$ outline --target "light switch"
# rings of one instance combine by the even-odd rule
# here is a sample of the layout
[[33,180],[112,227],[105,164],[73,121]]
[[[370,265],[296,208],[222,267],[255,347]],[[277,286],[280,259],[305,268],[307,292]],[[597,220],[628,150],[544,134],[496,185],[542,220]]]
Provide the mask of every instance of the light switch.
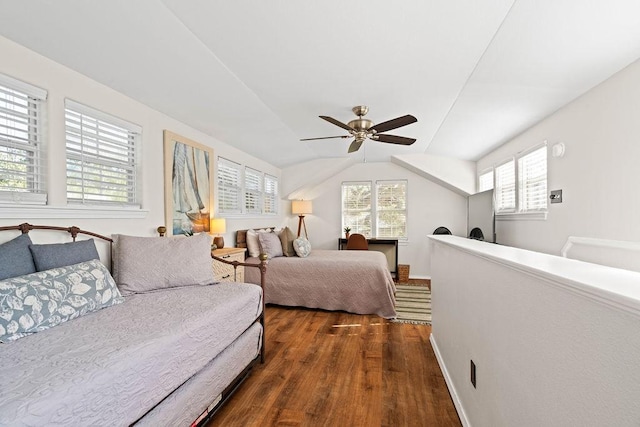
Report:
[[550,201],[552,204],[555,203],[562,203],[562,190],[552,190],[550,193]]

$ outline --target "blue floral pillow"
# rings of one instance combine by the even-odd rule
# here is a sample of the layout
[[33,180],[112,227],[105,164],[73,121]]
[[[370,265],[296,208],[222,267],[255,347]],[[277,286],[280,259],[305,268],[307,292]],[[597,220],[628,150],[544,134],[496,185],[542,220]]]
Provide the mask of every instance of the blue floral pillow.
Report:
[[0,342],[11,341],[44,330],[86,314],[124,301],[110,273],[98,259],[86,262],[16,277],[0,281]]

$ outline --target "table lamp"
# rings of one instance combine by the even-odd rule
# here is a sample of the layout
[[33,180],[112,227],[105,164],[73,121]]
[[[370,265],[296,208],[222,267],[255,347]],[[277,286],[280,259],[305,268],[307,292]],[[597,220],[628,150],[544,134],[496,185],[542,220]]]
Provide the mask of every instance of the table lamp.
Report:
[[298,228],[297,237],[300,237],[301,232],[301,228],[304,226],[305,236],[308,240],[306,225],[304,219],[306,214],[312,214],[312,202],[308,200],[293,200],[291,210],[292,208],[292,213],[299,216],[299,221]]
[[214,244],[216,248],[220,249],[224,247],[224,238],[219,234],[226,233],[226,220],[223,218],[212,218],[210,222],[210,233],[216,235],[214,238]]

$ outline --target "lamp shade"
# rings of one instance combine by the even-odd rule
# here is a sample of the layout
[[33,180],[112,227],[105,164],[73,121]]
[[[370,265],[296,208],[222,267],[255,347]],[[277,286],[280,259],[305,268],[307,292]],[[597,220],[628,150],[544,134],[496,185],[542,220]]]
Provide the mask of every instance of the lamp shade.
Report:
[[292,213],[298,215],[302,215],[311,214],[312,212],[312,202],[309,200],[293,200],[291,210],[292,208]]
[[225,233],[226,231],[226,222],[225,218],[212,218],[210,222],[210,233],[214,234],[218,234]]

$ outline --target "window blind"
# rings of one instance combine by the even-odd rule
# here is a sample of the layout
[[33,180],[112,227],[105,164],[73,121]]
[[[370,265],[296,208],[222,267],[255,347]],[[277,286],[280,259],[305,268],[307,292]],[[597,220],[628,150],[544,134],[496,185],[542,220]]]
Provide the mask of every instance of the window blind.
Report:
[[383,238],[402,238],[407,236],[407,181],[376,181],[376,188],[377,199],[376,206],[376,237]]
[[515,165],[515,160],[511,160],[495,168],[495,194],[496,212],[514,212],[516,207]]
[[141,127],[66,99],[65,106],[66,150],[67,160],[67,203],[138,205],[137,179],[137,148],[141,132]]
[[251,213],[258,214],[262,213],[262,183],[263,177],[261,172],[245,166],[244,195],[245,213]]
[[526,212],[547,210],[547,149],[546,145],[529,153],[518,159],[519,187],[519,208],[520,212]]
[[46,163],[43,136],[44,108],[48,92],[5,75],[0,75],[0,201],[13,203],[46,204],[47,199],[46,188]]
[[351,233],[359,233],[368,237],[372,237],[372,187],[371,182],[344,182],[342,185],[342,227],[351,227]]
[[478,192],[481,192],[493,189],[494,186],[493,181],[493,170],[482,173],[478,178]]
[[238,214],[242,212],[241,203],[242,190],[241,183],[241,165],[232,161],[219,157],[218,160],[218,212],[226,214]]
[[277,177],[272,176],[268,174],[264,174],[264,203],[263,214],[277,214],[278,210],[278,181]]

